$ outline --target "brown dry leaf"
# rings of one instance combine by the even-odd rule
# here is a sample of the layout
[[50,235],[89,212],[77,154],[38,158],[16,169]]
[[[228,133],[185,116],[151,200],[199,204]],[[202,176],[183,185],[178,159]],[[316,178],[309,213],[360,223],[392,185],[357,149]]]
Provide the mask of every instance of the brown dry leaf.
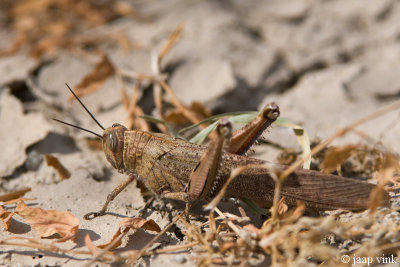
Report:
[[[171,124],[180,125],[186,125],[190,124],[190,120],[184,114],[181,109],[177,108],[173,108],[175,109],[168,110],[165,114],[164,119],[167,123]],[[193,101],[195,102],[192,102],[190,107],[187,108],[200,119],[202,120],[206,118],[212,116],[211,111],[202,104],[199,102]]]
[[30,198],[20,197],[22,198],[18,198],[3,202],[3,205],[9,205],[17,203],[20,201],[27,201],[36,200],[36,198]]
[[188,125],[190,122],[184,114],[179,110],[175,108],[176,109],[169,110],[165,113],[164,117],[164,121],[168,123],[168,124],[181,125]]
[[388,154],[384,157],[381,168],[378,173],[378,184],[372,191],[370,195],[370,201],[369,208],[372,215],[380,205],[387,205],[390,199],[384,199],[384,195],[385,191],[384,188],[387,183],[393,180],[393,178],[396,174],[400,173],[400,165],[398,159],[392,154]]
[[89,147],[89,148],[94,150],[98,150],[102,151],[103,149],[102,140],[98,138],[86,138],[86,143]]
[[391,154],[386,154],[384,157],[381,168],[379,171],[378,176],[378,184],[382,186],[386,185],[389,181],[393,181],[393,179],[395,176],[400,174],[400,164],[398,159],[395,155]]
[[46,154],[45,157],[47,165],[53,167],[57,172],[60,177],[61,180],[64,180],[69,178],[70,177],[70,173],[60,162],[57,158],[49,154]]
[[11,219],[14,214],[14,212],[6,211],[1,205],[0,208],[0,219],[2,220],[5,230],[8,230],[9,228],[10,222],[11,224]]
[[204,118],[207,118],[212,116],[212,114],[209,108],[206,107],[201,103],[197,101],[193,101],[191,104],[191,109],[195,112],[200,115]]
[[[160,232],[161,230],[157,223],[151,219],[149,220],[143,219],[145,218],[126,218],[121,221],[119,225],[119,227],[117,231],[109,242],[105,244],[97,246],[98,248],[102,248],[103,249],[107,247],[117,239],[121,235],[125,228],[125,231],[129,228],[134,230],[142,228],[143,229],[149,230],[151,231]],[[114,249],[120,246],[121,245],[121,241],[117,241],[110,249]]]
[[[114,74],[115,70],[113,65],[106,54],[104,54],[99,62],[98,62],[93,70],[85,76],[83,78],[79,84],[75,86],[74,90],[77,96],[80,97],[90,94],[99,89],[106,81],[110,77]],[[72,95],[69,99],[70,102],[75,99]]]
[[383,196],[385,191],[382,186],[377,186],[371,191],[370,196],[370,203],[368,208],[369,208],[371,214],[373,214],[380,205],[381,207],[382,200],[383,202]]
[[58,239],[54,242],[64,242],[70,239],[74,239],[78,233],[79,220],[68,211],[44,210],[38,207],[34,208],[31,208],[22,201],[20,201],[16,209],[16,213],[19,215],[38,233],[40,237],[48,237],[57,234],[62,237]]
[[286,203],[285,202],[285,198],[283,197],[279,200],[278,205],[278,214],[281,215],[282,215],[288,211],[288,207]]
[[219,251],[223,253],[232,248],[235,248],[238,244],[235,242],[226,242],[222,244],[219,247]]
[[326,173],[330,173],[335,170],[347,159],[348,159],[352,152],[352,151],[358,147],[358,145],[345,145],[347,146],[333,147],[329,148],[326,152],[325,157],[322,163],[322,172]]
[[305,203],[303,201],[297,200],[297,206],[295,210],[292,215],[291,219],[294,221],[296,221],[301,217],[302,217],[306,208]]
[[23,188],[25,189],[17,190],[9,193],[3,194],[5,195],[0,195],[0,201],[3,202],[4,202],[16,199],[21,197],[27,192],[31,191],[31,188]]

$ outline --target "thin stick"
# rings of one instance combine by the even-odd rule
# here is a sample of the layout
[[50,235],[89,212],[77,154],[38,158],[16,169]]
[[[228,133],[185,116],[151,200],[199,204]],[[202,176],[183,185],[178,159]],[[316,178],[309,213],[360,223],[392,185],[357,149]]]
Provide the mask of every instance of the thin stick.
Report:
[[[124,236],[129,232],[130,228],[128,227],[129,228],[125,228],[121,234],[107,246],[106,246],[102,252],[96,255],[95,256],[94,258],[85,265],[85,267],[88,267],[94,263],[105,254],[111,250],[117,243],[121,241]],[[151,204],[154,199],[154,197],[151,197],[146,203],[144,207],[139,211],[137,216],[139,217],[143,216],[143,215],[145,211]]]
[[[185,107],[179,100],[173,91],[169,86],[164,80],[160,80],[159,83],[161,86],[171,98],[173,105],[178,109],[193,123],[199,123],[201,120],[192,112]],[[203,128],[204,128],[204,124],[203,126],[199,126]]]
[[195,246],[199,244],[201,242],[197,241],[194,241],[189,243],[181,245],[177,245],[169,247],[162,249],[158,249],[154,251],[145,252],[144,255],[154,255],[163,253],[167,253],[174,252],[190,248]]
[[160,65],[162,60],[168,52],[173,46],[177,41],[181,35],[181,34],[183,30],[183,23],[180,23],[174,31],[170,36],[166,43],[164,45],[158,56],[158,64]]

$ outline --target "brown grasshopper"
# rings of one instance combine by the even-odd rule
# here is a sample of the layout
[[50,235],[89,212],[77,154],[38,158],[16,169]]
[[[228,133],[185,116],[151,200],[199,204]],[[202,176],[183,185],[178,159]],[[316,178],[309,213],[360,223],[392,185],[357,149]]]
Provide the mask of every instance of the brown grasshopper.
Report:
[[[108,204],[129,184],[136,178],[143,182],[146,187],[161,197],[184,201],[188,203],[199,199],[210,200],[219,192],[226,182],[233,169],[243,166],[250,166],[232,180],[227,187],[225,196],[243,199],[249,199],[262,206],[271,206],[273,201],[275,184],[272,171],[264,166],[271,163],[244,155],[266,128],[272,124],[280,114],[279,107],[273,103],[269,104],[249,123],[242,128],[232,133],[229,121],[222,119],[216,129],[210,144],[206,146],[197,145],[179,138],[175,138],[165,134],[134,130],[130,130],[119,124],[115,124],[106,129],[98,122],[72,90],[68,87],[70,91],[99,126],[104,130],[103,135],[99,135],[91,131],[54,119],[57,121],[91,133],[102,139],[103,150],[108,161],[121,173],[128,173],[129,177],[110,193],[102,209],[98,212],[92,212],[85,215],[84,219],[90,219],[105,214]],[[289,206],[296,206],[298,201],[303,201],[307,209],[320,210],[340,209],[351,210],[363,210],[368,207],[370,193],[376,187],[369,183],[335,175],[324,174],[318,171],[299,169],[289,175],[284,181],[281,187],[281,194]],[[389,196],[385,191],[382,204],[387,204]],[[275,165],[282,170],[287,167]]]

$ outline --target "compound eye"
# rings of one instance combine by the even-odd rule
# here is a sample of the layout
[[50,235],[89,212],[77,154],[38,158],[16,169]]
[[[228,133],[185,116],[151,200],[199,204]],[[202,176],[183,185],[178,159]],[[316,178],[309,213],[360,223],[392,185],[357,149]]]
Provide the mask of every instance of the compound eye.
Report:
[[118,123],[114,123],[113,125],[112,123],[112,128],[115,127],[120,126],[122,125]]
[[108,148],[112,151],[115,151],[117,147],[117,137],[115,133],[109,133],[107,137],[107,144]]

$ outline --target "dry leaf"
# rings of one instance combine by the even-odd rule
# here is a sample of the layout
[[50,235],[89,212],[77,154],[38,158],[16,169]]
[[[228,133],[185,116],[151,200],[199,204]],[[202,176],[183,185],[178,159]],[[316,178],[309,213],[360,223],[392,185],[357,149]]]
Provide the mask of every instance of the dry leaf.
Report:
[[345,145],[347,146],[333,147],[329,148],[326,152],[325,157],[322,163],[322,171],[325,173],[330,173],[337,169],[345,160],[349,158],[353,150],[357,148],[359,146],[357,145]]
[[[174,108],[174,109],[169,110],[165,113],[164,120],[168,123],[178,125],[186,125],[190,124],[190,120],[185,115],[182,111],[182,110],[178,108]],[[195,101],[193,102],[192,102],[190,107],[188,107],[188,110],[192,112],[200,119],[203,120],[203,119],[211,116],[212,115],[209,109],[208,109],[203,105],[199,102]]]
[[380,169],[378,175],[378,184],[382,186],[386,185],[388,182],[392,181],[395,176],[400,174],[400,165],[399,161],[394,154],[388,154],[386,155],[385,155]]
[[20,197],[22,198],[18,198],[3,202],[3,205],[9,205],[17,203],[20,201],[27,201],[36,200],[36,198],[30,198]]
[[165,122],[176,125],[188,125],[190,122],[184,114],[179,110],[175,108],[176,109],[169,110],[165,113],[164,118]]
[[299,200],[295,201],[297,202],[297,206],[295,210],[292,215],[291,219],[294,221],[296,221],[303,215],[306,208],[305,203],[303,201]]
[[138,229],[140,228],[152,231],[158,232],[162,231],[161,230],[157,223],[155,223],[152,219],[148,220],[141,218],[125,218],[127,219],[123,219],[120,223],[120,228],[125,227],[125,228]]
[[[129,229],[129,228],[134,230],[142,228],[143,229],[149,230],[151,231],[160,232],[161,230],[157,223],[156,223],[152,220],[153,219],[147,220],[143,218],[126,218],[121,221],[118,229],[111,240],[107,243],[96,247],[104,249],[112,243],[118,238],[119,238],[125,228],[125,231]],[[114,249],[121,245],[121,241],[120,240],[114,244],[110,249]]]
[[14,212],[6,211],[1,205],[0,208],[0,217],[3,223],[5,229],[8,230],[9,228],[10,222],[11,224],[11,219],[14,214]]
[[383,196],[385,191],[382,186],[377,186],[371,191],[370,196],[370,203],[368,208],[369,208],[371,214],[373,214],[380,205],[381,207],[382,200],[383,202]]
[[237,247],[239,245],[235,242],[224,242],[226,243],[222,243],[219,247],[219,251],[222,253],[223,253],[230,249]]
[[5,194],[0,196],[0,201],[3,202],[4,202],[16,199],[21,197],[27,192],[31,191],[31,188],[26,188],[24,189],[18,190],[8,193]]
[[[74,90],[77,96],[80,97],[87,95],[97,90],[104,84],[106,80],[114,74],[115,69],[111,62],[105,53],[99,63],[95,67],[92,72],[89,73],[85,76],[83,78],[79,84],[75,86]],[[74,100],[74,96],[70,96],[69,101]]]
[[285,198],[283,197],[279,200],[278,205],[278,214],[281,215],[282,215],[288,211],[288,207],[286,203],[285,202]]
[[398,159],[392,154],[388,154],[384,157],[381,168],[378,173],[378,184],[371,192],[370,197],[370,201],[369,208],[372,215],[380,205],[386,205],[390,202],[388,198],[384,199],[385,193],[384,187],[388,182],[392,181],[394,176],[400,172],[400,165]]
[[76,237],[78,230],[79,220],[75,217],[68,211],[44,210],[40,208],[31,208],[22,201],[20,201],[16,209],[16,213],[22,217],[39,235],[41,237],[47,237],[58,234],[62,237],[55,242],[63,242]]
[[64,180],[69,178],[70,177],[70,173],[60,162],[57,158],[49,154],[46,154],[45,157],[47,165],[53,167],[57,172],[60,177],[61,180]]
[[102,151],[103,149],[102,140],[98,138],[86,138],[85,140],[87,145],[88,145],[90,149]]
[[207,118],[212,116],[212,114],[209,108],[206,107],[201,103],[197,101],[193,101],[191,104],[191,109],[195,112],[200,115],[204,118]]

